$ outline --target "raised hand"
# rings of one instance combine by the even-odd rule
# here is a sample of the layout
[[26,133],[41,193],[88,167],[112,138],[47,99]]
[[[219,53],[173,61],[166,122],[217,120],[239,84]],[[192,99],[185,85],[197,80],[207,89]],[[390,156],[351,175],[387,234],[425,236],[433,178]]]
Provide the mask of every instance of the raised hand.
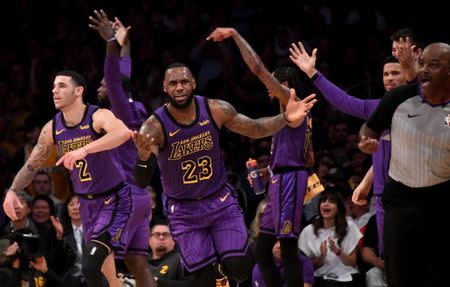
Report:
[[312,94],[300,101],[296,101],[296,95],[295,90],[291,88],[290,91],[290,97],[288,103],[286,107],[285,115],[287,122],[295,122],[302,121],[317,101],[315,98],[316,94]]
[[320,246],[320,250],[321,256],[325,257],[327,253],[328,248],[327,247],[327,242],[326,240],[322,242]]
[[291,61],[297,65],[304,73],[308,75],[309,78],[311,78],[315,75],[317,71],[315,67],[317,58],[316,56],[317,52],[317,48],[314,49],[311,56],[307,53],[302,43],[298,41],[298,46],[294,43],[290,44],[293,46],[289,49],[291,55],[290,56]]
[[328,240],[328,245],[330,249],[330,251],[331,251],[336,254],[337,253],[338,253],[340,249],[339,248],[336,244],[336,243],[333,239],[329,237]]
[[397,45],[396,44],[396,49],[392,49],[392,55],[399,61],[401,68],[405,75],[408,81],[412,81],[416,76],[418,69],[418,60],[420,56],[420,51],[416,53],[416,46],[412,44],[410,38],[406,36],[406,39],[400,38]]
[[50,216],[50,219],[54,228],[55,228],[57,240],[61,240],[63,236],[64,230],[59,218],[54,216]]
[[82,148],[67,153],[60,158],[56,163],[57,167],[58,166],[63,163],[66,168],[72,171],[76,163],[76,161],[83,159],[87,156],[88,152],[87,152],[86,148],[82,147]]
[[4,255],[8,257],[12,256],[16,254],[18,249],[19,249],[18,243],[17,242],[13,242],[10,246],[7,247],[6,251],[4,251]]
[[233,28],[230,28],[218,27],[205,39],[207,40],[211,40],[214,42],[220,42],[228,38],[233,36],[236,32],[237,31]]
[[121,47],[128,43],[129,39],[129,31],[131,28],[131,26],[125,27],[121,21],[120,22],[119,18],[115,17],[115,21],[113,24],[113,28],[115,32],[115,36],[117,40],[117,41]]
[[94,10],[95,18],[89,15],[89,19],[91,22],[89,25],[90,28],[97,31],[104,40],[108,42],[115,38],[115,32],[113,28],[113,23],[109,21],[109,20],[105,12],[101,9],[99,13],[97,10]]
[[44,256],[38,256],[40,257],[36,257],[33,261],[30,261],[30,267],[31,267],[39,271],[44,274],[45,274],[48,272],[48,268],[46,260]]

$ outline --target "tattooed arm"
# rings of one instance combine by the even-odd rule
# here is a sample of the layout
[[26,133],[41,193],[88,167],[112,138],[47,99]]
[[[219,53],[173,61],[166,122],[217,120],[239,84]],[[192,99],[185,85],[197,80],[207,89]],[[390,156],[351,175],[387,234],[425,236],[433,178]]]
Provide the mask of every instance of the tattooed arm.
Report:
[[212,40],[216,42],[221,41],[227,38],[232,37],[239,49],[244,60],[249,68],[264,84],[268,90],[271,95],[279,99],[282,106],[286,106],[289,100],[289,89],[280,84],[280,83],[267,69],[258,55],[244,38],[233,28],[216,28],[207,38],[207,40]]
[[18,192],[30,184],[38,170],[48,158],[51,153],[52,144],[54,144],[52,134],[52,121],[49,121],[42,129],[37,143],[25,164],[19,171],[15,177],[12,184],[7,193],[3,205],[5,212],[10,218],[14,220],[17,218],[14,209],[15,204],[21,205],[15,192]]
[[232,131],[252,138],[260,138],[270,136],[277,132],[287,124],[293,122],[302,122],[316,101],[314,98],[316,95],[311,95],[301,101],[296,101],[295,89],[291,89],[289,101],[286,107],[286,111],[283,113],[273,117],[268,117],[256,119],[252,119],[242,114],[238,113],[232,105],[222,100],[213,99],[207,100],[213,117],[219,128],[223,125]]

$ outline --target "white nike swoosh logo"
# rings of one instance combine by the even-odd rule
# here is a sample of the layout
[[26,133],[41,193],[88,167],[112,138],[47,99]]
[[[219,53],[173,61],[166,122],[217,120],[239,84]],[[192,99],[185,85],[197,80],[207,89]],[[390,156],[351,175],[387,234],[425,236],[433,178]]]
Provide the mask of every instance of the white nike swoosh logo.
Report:
[[147,168],[147,165],[142,164],[138,164],[136,165],[143,168]]
[[224,197],[220,197],[220,201],[223,202],[226,200],[230,193],[228,192]]
[[104,201],[105,205],[108,205],[110,202],[111,204],[111,202],[113,198],[112,197],[110,198],[109,199]]
[[178,133],[181,129],[178,129],[178,130],[170,132],[169,131],[169,136],[172,137]]

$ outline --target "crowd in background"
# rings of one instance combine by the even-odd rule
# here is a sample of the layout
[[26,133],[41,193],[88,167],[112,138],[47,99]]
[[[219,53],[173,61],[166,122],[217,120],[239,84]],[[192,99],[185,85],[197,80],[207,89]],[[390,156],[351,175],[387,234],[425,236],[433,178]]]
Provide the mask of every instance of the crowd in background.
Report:
[[[327,4],[320,1],[261,3],[257,1],[169,1],[110,1],[104,9],[111,15],[118,15],[126,25],[131,25],[131,56],[133,60],[132,79],[135,89],[135,98],[143,102],[150,113],[166,102],[162,87],[164,69],[174,61],[184,62],[192,68],[197,81],[197,93],[206,97],[223,99],[234,105],[238,111],[252,117],[275,115],[278,111],[278,105],[271,102],[264,87],[243,62],[236,47],[231,42],[215,43],[207,42],[205,38],[216,26],[231,26],[240,32],[258,53],[269,70],[281,65],[289,65],[289,47],[292,42],[302,41],[308,50],[312,47],[318,48],[317,69],[337,85],[356,97],[369,99],[381,97],[384,93],[381,77],[383,59],[391,53],[390,35],[399,28],[411,26],[425,43],[435,40],[445,41],[446,27],[438,22],[425,22],[417,8],[367,3],[359,3],[346,8],[339,2]],[[104,44],[88,27],[88,17],[94,9],[98,9],[101,1],[49,1],[45,6],[39,1],[17,1],[7,4],[0,14],[0,22],[5,28],[1,35],[5,44],[0,46],[0,195],[11,183],[12,177],[22,165],[36,142],[41,128],[55,112],[51,95],[52,81],[56,72],[64,68],[76,70],[86,78],[89,87],[84,102],[97,104],[97,90],[103,74]],[[336,190],[348,199],[371,165],[371,158],[357,149],[358,131],[362,122],[344,114],[331,107],[318,93],[318,101],[313,110],[313,143],[315,154],[314,170],[327,188]],[[22,214],[26,217],[30,214],[38,228],[44,228],[47,237],[67,236],[58,233],[58,227],[70,221],[71,188],[65,169],[54,167],[56,150],[47,165],[21,197],[27,208]],[[261,166],[267,165],[270,153],[270,139],[252,140],[223,130],[222,147],[230,182],[239,190],[241,203],[249,229],[262,196],[255,196],[247,181],[245,162],[249,157],[256,158]],[[50,253],[49,268],[62,268],[54,272],[60,276],[77,269],[66,268],[65,263],[76,264],[77,245],[73,245],[66,258],[57,258]],[[161,184],[157,173],[152,184],[156,200],[153,218],[163,217],[160,200]],[[369,208],[362,211],[348,202],[347,215],[356,218],[369,212]],[[303,80],[304,96],[316,91],[306,76]],[[0,225],[7,235],[10,225],[0,210]],[[67,212],[66,222],[60,223],[50,219],[51,215],[59,216]],[[40,217],[39,208],[45,208],[45,214]],[[438,20],[440,11],[434,11]],[[46,252],[56,252],[47,247]]]

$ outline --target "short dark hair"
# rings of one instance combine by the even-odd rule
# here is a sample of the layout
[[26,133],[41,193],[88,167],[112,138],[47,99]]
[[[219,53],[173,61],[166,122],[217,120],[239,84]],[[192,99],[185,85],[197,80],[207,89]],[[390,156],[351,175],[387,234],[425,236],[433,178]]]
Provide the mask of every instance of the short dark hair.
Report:
[[289,86],[289,88],[293,88],[296,92],[297,97],[302,98],[302,91],[301,76],[297,68],[295,68],[291,66],[281,66],[283,67],[279,67],[274,70],[274,77],[279,80],[278,81],[282,82],[287,81]]
[[395,31],[390,37],[390,40],[394,42],[395,41],[400,41],[400,40],[402,37],[405,41],[407,36],[410,40],[412,44],[416,46],[416,50],[418,48],[423,49],[424,47],[423,43],[417,40],[416,35],[412,29],[408,27],[407,28],[403,28]]
[[32,201],[31,207],[33,207],[36,201],[41,200],[46,201],[48,203],[50,210],[50,215],[54,215],[55,213],[55,206],[52,200],[49,196],[40,194],[34,197]]
[[389,63],[399,63],[398,59],[397,59],[394,57],[390,55],[391,56],[388,56],[384,59],[383,64],[383,66]]
[[76,87],[81,86],[83,87],[83,95],[86,93],[87,89],[87,84],[85,78],[80,74],[79,73],[72,70],[64,70],[57,73],[56,76],[66,76],[71,77],[72,81],[75,85]]
[[20,199],[26,203],[29,208],[31,208],[32,201],[32,197],[27,193],[24,191],[22,190],[17,192],[17,195],[19,198]]
[[167,66],[167,67],[164,72],[164,76],[168,70],[174,68],[184,68],[188,69],[191,74],[193,75],[191,70],[186,64],[179,62],[175,62],[171,64]]
[[152,230],[156,225],[160,225],[169,226],[168,220],[165,218],[159,218],[155,220],[155,221],[151,223],[150,230]]
[[50,183],[51,181],[51,177],[49,173],[44,170],[41,170],[41,169],[37,171],[35,175],[35,178],[33,178],[33,182],[34,180],[35,179],[37,175],[46,175],[49,179]]

